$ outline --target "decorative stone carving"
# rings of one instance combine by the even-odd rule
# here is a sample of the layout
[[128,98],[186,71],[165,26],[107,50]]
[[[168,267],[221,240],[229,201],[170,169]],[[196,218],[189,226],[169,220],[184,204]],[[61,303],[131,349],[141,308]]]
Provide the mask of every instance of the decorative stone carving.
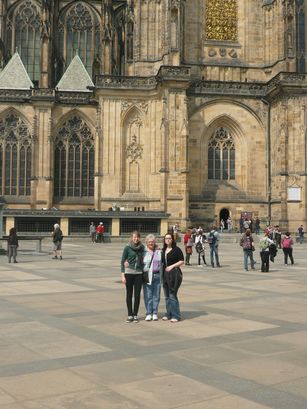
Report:
[[132,137],[132,142],[127,146],[126,150],[126,154],[127,158],[131,158],[132,162],[135,162],[137,159],[142,157],[143,149],[141,145],[137,143],[137,138],[134,134]]
[[208,53],[209,57],[215,57],[217,54],[216,50],[212,48],[210,49],[209,49]]
[[148,102],[144,101],[140,101],[134,100],[130,101],[128,100],[124,100],[126,101],[122,101],[121,107],[122,113],[124,113],[133,106],[135,106],[145,114],[147,114],[148,110]]

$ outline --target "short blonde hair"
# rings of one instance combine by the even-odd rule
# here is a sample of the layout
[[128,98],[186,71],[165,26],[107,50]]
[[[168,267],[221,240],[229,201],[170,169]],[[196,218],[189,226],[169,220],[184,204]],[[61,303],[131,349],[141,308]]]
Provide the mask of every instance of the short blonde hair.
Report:
[[150,234],[146,236],[145,240],[146,246],[150,240],[156,242],[156,237],[152,234]]

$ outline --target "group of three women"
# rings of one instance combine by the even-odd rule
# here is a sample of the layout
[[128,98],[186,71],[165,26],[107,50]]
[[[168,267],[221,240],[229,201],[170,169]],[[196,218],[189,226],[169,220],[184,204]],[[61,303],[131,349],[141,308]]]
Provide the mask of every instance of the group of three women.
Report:
[[[126,322],[139,322],[138,315],[142,285],[143,286],[146,315],[145,321],[158,321],[158,310],[160,298],[161,283],[163,287],[165,297],[166,313],[161,320],[165,321],[169,320],[173,323],[180,321],[181,317],[180,308],[177,294],[182,281],[182,273],[180,268],[184,261],[184,257],[180,248],[176,246],[176,241],[171,233],[167,233],[164,237],[163,248],[159,249],[154,235],[148,235],[145,240],[145,246],[141,243],[139,231],[134,231],[131,235],[131,239],[128,245],[124,248],[121,261],[121,276],[122,282],[126,287],[126,300],[128,315]],[[144,282],[144,276],[146,276],[146,282]]]

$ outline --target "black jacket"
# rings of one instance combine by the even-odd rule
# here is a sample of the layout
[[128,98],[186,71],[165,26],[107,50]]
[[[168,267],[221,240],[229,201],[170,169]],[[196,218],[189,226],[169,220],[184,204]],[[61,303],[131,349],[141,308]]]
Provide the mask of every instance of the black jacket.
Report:
[[9,235],[8,240],[8,245],[14,245],[18,246],[18,237],[16,233]]

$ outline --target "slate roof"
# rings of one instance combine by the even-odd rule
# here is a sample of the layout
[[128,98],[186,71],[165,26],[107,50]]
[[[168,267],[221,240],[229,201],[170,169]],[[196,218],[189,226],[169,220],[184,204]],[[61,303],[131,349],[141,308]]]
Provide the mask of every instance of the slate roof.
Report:
[[73,59],[59,82],[56,87],[60,91],[70,91],[85,92],[89,92],[88,87],[95,87],[82,61],[77,54]]
[[0,73],[0,89],[6,89],[27,90],[34,87],[32,82],[20,57],[19,53],[16,51],[15,53]]

